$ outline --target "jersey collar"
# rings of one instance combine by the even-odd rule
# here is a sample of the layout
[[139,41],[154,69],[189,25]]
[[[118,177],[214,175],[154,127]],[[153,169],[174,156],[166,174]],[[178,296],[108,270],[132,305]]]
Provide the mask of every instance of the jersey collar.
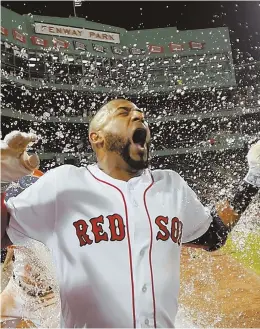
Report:
[[149,169],[145,169],[142,173],[142,174],[136,177],[131,178],[128,182],[113,178],[104,172],[99,168],[97,164],[92,164],[87,167],[88,170],[95,176],[100,179],[119,187],[124,187],[131,183],[131,184],[135,184],[141,181],[141,182],[145,184],[149,184],[153,181],[151,172]]

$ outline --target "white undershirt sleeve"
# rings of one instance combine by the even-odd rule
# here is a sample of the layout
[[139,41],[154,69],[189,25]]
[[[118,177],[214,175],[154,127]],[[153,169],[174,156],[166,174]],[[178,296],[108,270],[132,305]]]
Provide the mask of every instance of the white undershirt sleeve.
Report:
[[56,172],[57,168],[49,171],[41,177],[34,183],[17,196],[9,199],[6,205],[10,214],[10,221],[7,230],[8,235],[13,244],[21,245],[25,245],[32,239],[37,240],[45,244],[52,236],[54,231],[56,216],[56,201],[57,195]]

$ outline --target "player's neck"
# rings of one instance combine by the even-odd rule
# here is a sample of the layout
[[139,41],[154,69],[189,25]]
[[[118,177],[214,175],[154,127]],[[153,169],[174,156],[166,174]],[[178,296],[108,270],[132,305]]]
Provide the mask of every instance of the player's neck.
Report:
[[135,171],[128,168],[126,164],[116,163],[115,159],[114,158],[110,160],[109,158],[106,158],[106,161],[98,161],[98,166],[100,170],[101,170],[112,178],[124,181],[128,181],[132,178],[141,175],[142,171]]

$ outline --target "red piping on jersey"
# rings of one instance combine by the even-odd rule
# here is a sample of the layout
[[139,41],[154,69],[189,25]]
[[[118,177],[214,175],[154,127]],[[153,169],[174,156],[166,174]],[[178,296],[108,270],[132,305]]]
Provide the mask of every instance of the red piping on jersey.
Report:
[[145,208],[149,221],[151,236],[150,240],[149,257],[149,261],[151,277],[152,291],[153,302],[154,318],[154,328],[156,328],[156,309],[155,299],[154,282],[153,277],[152,258],[152,253],[153,237],[153,233],[152,224],[146,201],[146,195],[147,191],[151,188],[154,183],[154,179],[151,173],[152,182],[146,189],[144,192],[143,199]]
[[119,188],[112,184],[108,182],[102,180],[98,178],[89,170],[88,170],[94,178],[102,183],[106,184],[114,188],[121,194],[124,204],[126,219],[127,232],[128,244],[130,268],[131,281],[132,293],[132,304],[133,324],[133,328],[136,328],[136,324],[135,305],[135,301],[134,284],[133,273],[132,256],[131,245],[129,231],[128,218],[128,214],[126,201],[123,193]]

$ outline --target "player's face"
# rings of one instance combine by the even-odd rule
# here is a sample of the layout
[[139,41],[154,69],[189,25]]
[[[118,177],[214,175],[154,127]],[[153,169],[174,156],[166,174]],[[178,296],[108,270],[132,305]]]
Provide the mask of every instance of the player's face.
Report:
[[150,133],[147,122],[144,119],[144,114],[131,102],[123,100],[123,101],[117,104],[111,114],[109,120],[104,129],[105,147],[106,151],[115,152],[120,155],[130,168],[137,170],[143,169],[148,167],[149,150],[150,140]]

